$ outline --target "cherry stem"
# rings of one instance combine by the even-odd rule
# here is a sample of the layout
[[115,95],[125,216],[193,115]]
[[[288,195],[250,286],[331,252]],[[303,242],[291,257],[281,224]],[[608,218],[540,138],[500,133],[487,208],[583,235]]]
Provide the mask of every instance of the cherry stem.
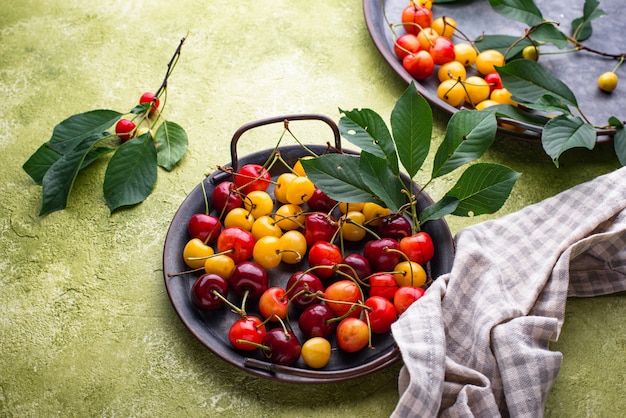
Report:
[[168,273],[168,277],[174,277],[183,275],[188,274],[194,273],[200,271],[204,269],[204,267],[201,267],[194,269],[180,272],[176,273]]
[[220,252],[205,256],[199,257],[188,257],[187,259],[191,261],[205,260],[216,257],[221,255],[225,255],[231,253],[235,251],[234,248],[230,248],[230,249]]
[[236,306],[223,295],[221,293],[216,290],[212,290],[212,292],[215,296],[219,298],[230,307],[233,312],[236,313],[242,317],[246,317],[248,315],[247,314],[243,308],[243,304],[241,308]]

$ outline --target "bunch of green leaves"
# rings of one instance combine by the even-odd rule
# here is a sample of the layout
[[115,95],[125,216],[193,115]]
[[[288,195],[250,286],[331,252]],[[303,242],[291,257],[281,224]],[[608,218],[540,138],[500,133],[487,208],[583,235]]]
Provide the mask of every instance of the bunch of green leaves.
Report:
[[414,181],[403,181],[402,170],[411,180],[419,173],[430,151],[432,134],[432,110],[427,102],[417,91],[414,83],[410,83],[393,108],[390,119],[391,132],[380,115],[370,109],[340,110],[343,115],[338,122],[341,136],[361,149],[358,156],[344,153],[323,155],[301,161],[307,175],[320,189],[333,199],[346,202],[375,202],[396,211],[408,211],[413,217],[415,226],[448,215],[468,216],[494,213],[502,207],[520,174],[505,166],[481,162],[470,164],[458,178],[455,185],[437,202],[416,214],[415,204],[417,197],[431,181],[476,160],[490,147],[496,135],[497,123],[494,113],[486,113],[462,110],[454,114],[450,120],[444,138],[435,155],[430,179],[420,188]]
[[[143,103],[136,106],[126,114],[114,110],[104,109],[93,110],[68,117],[54,128],[51,138],[37,149],[23,165],[23,169],[38,184],[42,186],[42,202],[40,216],[66,208],[68,199],[78,175],[98,159],[110,155],[103,181],[103,190],[105,201],[111,212],[123,207],[134,205],[143,202],[152,191],[157,180],[158,166],[170,172],[187,151],[188,139],[185,130],[178,124],[164,119],[160,111],[151,112],[151,103]],[[115,125],[122,118],[131,119],[137,125],[136,136],[124,143],[115,133]],[[161,87],[156,94],[157,98],[166,92],[167,80],[180,53],[184,37],[168,65],[168,71]]]
[[[592,21],[606,14],[599,6],[598,0],[584,0],[583,15],[571,21],[571,33],[567,34],[560,30],[557,22],[546,19],[533,0],[488,0],[494,11],[508,18],[527,24],[528,28],[522,37],[503,35],[483,35],[474,43],[479,50],[495,49],[500,51],[505,55],[507,62],[504,66],[495,68],[502,78],[503,85],[512,93],[512,99],[527,108],[536,111],[534,115],[526,115],[510,106],[500,106],[496,111],[498,116],[502,116],[540,127],[542,146],[558,168],[559,158],[566,150],[578,147],[594,149],[597,139],[597,128],[614,129],[614,146],[617,157],[622,165],[626,165],[626,133],[623,122],[614,116],[609,117],[606,126],[600,127],[591,124],[586,117],[575,95],[563,81],[549,72],[537,62],[522,58],[522,50],[529,46],[551,45],[561,50],[573,46],[570,52],[588,49],[581,43],[592,35]],[[604,55],[608,55],[598,51],[590,51]]]

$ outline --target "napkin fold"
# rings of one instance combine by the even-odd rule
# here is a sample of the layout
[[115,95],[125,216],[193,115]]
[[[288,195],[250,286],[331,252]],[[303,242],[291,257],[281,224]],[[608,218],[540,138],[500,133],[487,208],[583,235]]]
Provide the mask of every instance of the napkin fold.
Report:
[[562,354],[548,349],[550,340],[557,340],[563,324],[567,296],[597,296],[626,290],[626,166],[582,184],[514,213],[460,230],[456,235],[456,254],[451,272],[436,279],[424,296],[410,307],[393,325],[392,332],[401,352],[404,364],[399,375],[400,398],[392,417],[414,416],[495,417],[499,416],[534,417],[543,416],[545,401],[561,366]]

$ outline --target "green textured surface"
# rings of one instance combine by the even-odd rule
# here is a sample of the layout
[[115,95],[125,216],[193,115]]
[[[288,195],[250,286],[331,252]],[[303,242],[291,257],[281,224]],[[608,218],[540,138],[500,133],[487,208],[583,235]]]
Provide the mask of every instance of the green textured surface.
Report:
[[[163,243],[169,223],[185,196],[207,173],[230,160],[228,145],[233,132],[244,123],[264,117],[304,112],[324,113],[338,120],[338,108],[371,107],[386,118],[405,86],[380,57],[367,34],[359,0],[262,0],[254,2],[210,1],[21,1],[0,4],[0,251],[0,417],[61,416],[311,416],[389,416],[398,399],[396,379],[400,364],[358,380],[338,384],[297,386],[272,382],[245,374],[215,357],[190,335],[174,313],[164,288],[161,267]],[[101,191],[105,162],[96,163],[77,181],[67,209],[39,219],[41,192],[20,166],[50,136],[53,126],[70,115],[97,108],[130,109],[143,91],[156,89],[179,39],[189,33],[182,57],[170,81],[166,117],[182,125],[189,134],[191,148],[181,164],[171,173],[160,172],[154,193],[141,205],[109,216]],[[553,348],[564,353],[564,365],[548,400],[546,416],[618,416],[626,407],[626,336],[624,295],[568,302],[564,332]],[[536,145],[499,139],[483,160],[504,163],[523,173],[505,207],[495,217],[521,208],[618,167],[609,144],[592,151],[571,151],[562,158],[562,168],[556,169]],[[246,154],[272,146],[277,138],[268,134],[243,143],[240,152]],[[435,182],[428,192],[437,199],[452,184],[453,178]],[[453,231],[488,218],[448,219]],[[435,145],[440,141],[447,117],[436,112]]]

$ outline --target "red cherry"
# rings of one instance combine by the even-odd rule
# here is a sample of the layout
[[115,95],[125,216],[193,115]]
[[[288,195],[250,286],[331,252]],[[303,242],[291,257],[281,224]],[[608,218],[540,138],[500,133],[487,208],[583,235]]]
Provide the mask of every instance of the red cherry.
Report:
[[242,297],[247,293],[248,299],[254,300],[258,300],[268,288],[269,282],[268,276],[266,270],[258,264],[252,261],[244,261],[235,265],[235,266],[229,278],[230,287],[237,296]]
[[503,85],[500,74],[496,72],[493,72],[488,74],[484,76],[484,79],[488,84],[490,88],[490,91],[503,88]]
[[362,280],[371,275],[371,269],[370,264],[367,258],[360,254],[356,253],[351,253],[344,257],[340,264],[338,270],[346,274],[350,277],[356,280]]
[[398,316],[402,315],[410,305],[420,298],[425,294],[425,289],[408,286],[402,286],[396,291],[394,295],[393,302],[395,308]]
[[337,203],[335,200],[329,197],[319,188],[315,187],[313,194],[311,196],[307,202],[307,204],[312,211],[323,212],[328,213],[334,208]]
[[417,5],[412,3],[403,10],[401,17],[404,29],[408,32],[416,35],[423,29],[431,26],[433,19],[432,11],[426,7]]
[[434,255],[434,245],[432,239],[428,233],[421,231],[411,236],[400,239],[400,249],[407,257],[411,261],[413,261],[421,265],[424,265],[430,261]]
[[335,331],[337,325],[337,321],[329,321],[335,317],[335,315],[331,309],[325,304],[316,304],[308,307],[301,313],[298,319],[299,328],[307,338],[315,337],[317,336],[327,338]]
[[263,191],[267,189],[271,180],[271,176],[267,169],[258,164],[246,164],[239,169],[236,174],[233,181],[237,190],[244,194],[248,194],[252,191],[257,190]]
[[240,318],[231,325],[228,334],[228,338],[231,344],[236,348],[247,351],[252,351],[258,348],[266,334],[266,330],[265,326],[259,318],[254,316],[246,316],[241,318]]
[[342,320],[337,327],[336,332],[337,340],[337,344],[343,351],[350,352],[356,352],[368,345],[370,336],[370,331],[366,322],[358,318],[349,317]]
[[397,38],[394,44],[394,52],[399,59],[402,60],[408,55],[413,54],[421,50],[421,45],[416,35],[412,33],[406,33]]
[[217,249],[218,253],[224,253],[233,259],[236,264],[248,259],[251,258],[256,241],[251,232],[238,227],[226,227],[219,235],[217,241]]
[[318,241],[310,247],[308,257],[309,267],[319,267],[315,269],[315,274],[322,279],[328,279],[334,272],[334,270],[341,261],[342,257],[340,249],[337,245],[322,241]]
[[412,226],[409,220],[401,214],[392,214],[383,218],[382,218],[377,228],[378,235],[381,237],[392,238],[399,240],[404,237],[412,235]]
[[453,42],[448,38],[440,36],[431,41],[433,42],[429,48],[429,52],[433,59],[435,65],[440,65],[444,64],[448,62],[454,61],[455,57],[455,53],[454,46]]
[[120,119],[116,124],[115,129],[116,135],[120,137],[120,139],[124,142],[128,140],[135,135],[133,131],[136,129],[136,124],[128,119]]
[[390,273],[380,273],[373,275],[369,278],[369,282],[370,286],[369,293],[370,296],[379,296],[392,301],[396,292],[398,288],[397,282],[394,276]]
[[403,67],[411,76],[417,80],[422,80],[427,78],[433,74],[435,64],[433,58],[428,51],[421,50],[413,54],[407,55],[403,60]]
[[[228,292],[228,283],[224,278],[216,274],[203,274],[195,280],[191,290],[191,299],[195,306],[204,311],[210,311],[218,309],[224,304],[224,299]],[[215,294],[215,292],[219,293],[222,297]]]
[[391,328],[391,324],[397,319],[396,310],[391,301],[380,296],[371,296],[365,301],[365,305],[371,309],[365,312],[368,312],[370,327],[372,332],[378,334],[389,332]]
[[192,238],[198,238],[206,244],[211,244],[215,242],[222,229],[222,225],[219,219],[215,216],[200,213],[192,215],[188,223],[188,232]]
[[304,233],[307,244],[309,247],[313,245],[318,241],[330,242],[337,231],[338,226],[335,219],[330,215],[320,212],[309,213],[305,218],[305,226]]
[[383,272],[392,271],[399,261],[402,255],[398,252],[400,248],[399,242],[392,238],[380,238],[382,239],[371,240],[365,243],[363,253],[364,257],[368,260],[374,272]]
[[139,103],[141,104],[146,103],[150,103],[151,105],[149,113],[153,113],[159,108],[160,104],[160,99],[155,97],[154,93],[150,92],[145,92],[140,98]]
[[281,327],[277,327],[269,330],[266,334],[261,343],[267,348],[262,349],[267,359],[273,363],[284,365],[292,365],[300,358],[301,350],[301,345],[295,334],[289,330],[285,330]]
[[240,194],[235,191],[234,183],[229,181],[225,181],[216,185],[212,193],[211,201],[214,208],[220,216],[229,212],[235,208],[241,207],[243,202]]
[[290,303],[297,308],[304,309],[314,304],[320,304],[320,299],[313,294],[324,291],[323,284],[319,277],[309,272],[299,271],[295,271],[289,278],[286,285],[287,296],[290,300]]

